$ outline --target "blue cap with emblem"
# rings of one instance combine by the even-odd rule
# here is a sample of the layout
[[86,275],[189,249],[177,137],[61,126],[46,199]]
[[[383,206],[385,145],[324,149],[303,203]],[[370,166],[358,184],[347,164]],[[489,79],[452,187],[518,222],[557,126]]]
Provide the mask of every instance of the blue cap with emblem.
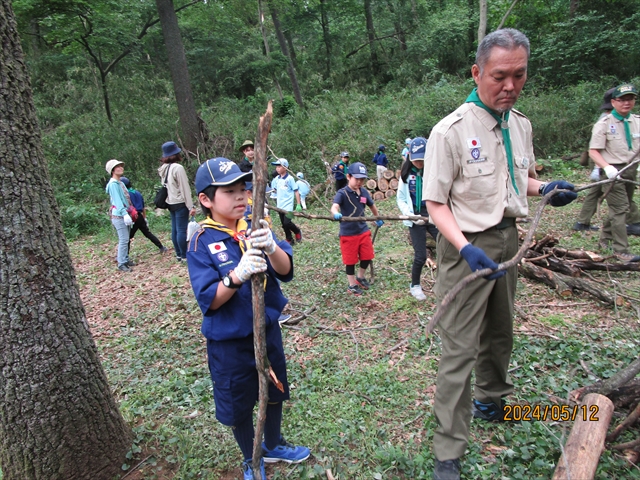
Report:
[[366,167],[361,163],[357,162],[348,166],[348,174],[356,178],[368,178],[367,171]]
[[420,160],[424,160],[426,151],[427,140],[422,137],[415,137],[411,142],[409,148],[409,160],[412,161]]
[[218,157],[208,160],[199,167],[196,173],[195,182],[196,194],[202,193],[208,186],[220,186],[229,185],[239,180],[249,180],[252,176],[252,172],[242,172],[238,166],[231,160],[222,157]]

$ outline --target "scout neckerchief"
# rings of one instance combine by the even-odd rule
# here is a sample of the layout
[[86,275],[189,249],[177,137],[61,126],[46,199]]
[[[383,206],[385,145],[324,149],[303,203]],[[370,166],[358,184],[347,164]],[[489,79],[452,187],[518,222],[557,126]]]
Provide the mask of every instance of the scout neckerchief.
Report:
[[465,103],[472,103],[487,111],[498,123],[500,126],[503,137],[507,158],[509,171],[514,189],[517,195],[519,195],[519,191],[516,184],[514,172],[512,148],[508,123],[510,114],[510,110],[502,114],[502,117],[498,115],[484,104],[479,97],[477,93],[477,88],[474,89],[466,100]]
[[246,249],[246,233],[248,225],[245,219],[239,219],[236,226],[237,230],[235,231],[220,223],[216,222],[209,217],[199,223],[204,228],[211,228],[228,234],[235,241],[239,244],[242,254],[244,254]]
[[415,207],[415,214],[418,215],[421,210],[422,196],[422,177],[423,169],[418,169],[414,166],[411,167],[411,172],[415,174],[416,178],[416,184]]
[[622,121],[624,125],[625,132],[627,144],[630,151],[632,150],[632,140],[629,123],[630,113],[624,117],[621,115],[614,109],[611,113],[613,117],[620,121]]

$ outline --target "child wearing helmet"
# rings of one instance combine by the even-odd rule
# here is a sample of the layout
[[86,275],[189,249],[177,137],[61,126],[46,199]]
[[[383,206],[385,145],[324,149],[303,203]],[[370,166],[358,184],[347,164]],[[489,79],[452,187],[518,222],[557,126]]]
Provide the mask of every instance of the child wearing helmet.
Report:
[[385,153],[384,153],[386,148],[383,144],[378,147],[378,152],[374,155],[373,159],[373,163],[376,164],[376,169],[378,181],[382,178],[384,171],[386,171],[389,162]]
[[195,180],[196,191],[203,211],[207,216],[191,239],[187,253],[190,282],[198,304],[203,314],[202,333],[207,340],[208,363],[213,384],[216,417],[222,424],[230,426],[243,455],[243,479],[250,480],[254,478],[251,467],[254,435],[253,410],[258,399],[259,385],[253,342],[253,318],[251,285],[248,281],[254,273],[265,273],[264,295],[267,355],[273,372],[281,384],[270,383],[261,464],[261,476],[265,478],[264,463],[280,462],[300,463],[310,455],[309,448],[288,444],[281,435],[282,402],[289,399],[286,363],[278,319],[287,301],[280,288],[279,281],[290,281],[293,277],[292,247],[286,242],[277,240],[265,220],[247,236],[251,225],[243,218],[247,204],[246,181],[251,179],[252,172],[241,172],[238,166],[230,160],[220,157],[208,160],[198,168]]

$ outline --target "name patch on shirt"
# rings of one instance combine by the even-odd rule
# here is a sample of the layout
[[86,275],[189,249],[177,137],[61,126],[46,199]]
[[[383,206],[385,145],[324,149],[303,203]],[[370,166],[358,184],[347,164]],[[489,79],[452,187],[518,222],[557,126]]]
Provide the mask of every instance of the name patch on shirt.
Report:
[[215,242],[208,245],[209,251],[210,249],[211,254],[217,254],[220,252],[226,251],[227,249],[226,245],[222,241],[220,242]]
[[476,158],[468,160],[467,161],[468,164],[474,164],[478,163],[485,162],[487,161],[486,157],[482,157],[480,158]]

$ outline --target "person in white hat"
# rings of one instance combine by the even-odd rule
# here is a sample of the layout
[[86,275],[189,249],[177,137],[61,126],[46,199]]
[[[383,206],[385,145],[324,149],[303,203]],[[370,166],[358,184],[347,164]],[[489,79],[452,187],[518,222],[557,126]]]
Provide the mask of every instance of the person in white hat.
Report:
[[106,164],[105,169],[112,176],[106,186],[106,192],[110,195],[111,205],[109,211],[112,223],[118,234],[118,251],[117,256],[118,270],[125,272],[130,272],[134,263],[129,260],[128,252],[129,236],[129,230],[133,221],[127,210],[131,205],[127,189],[120,179],[124,173],[124,162],[114,159],[110,159]]

